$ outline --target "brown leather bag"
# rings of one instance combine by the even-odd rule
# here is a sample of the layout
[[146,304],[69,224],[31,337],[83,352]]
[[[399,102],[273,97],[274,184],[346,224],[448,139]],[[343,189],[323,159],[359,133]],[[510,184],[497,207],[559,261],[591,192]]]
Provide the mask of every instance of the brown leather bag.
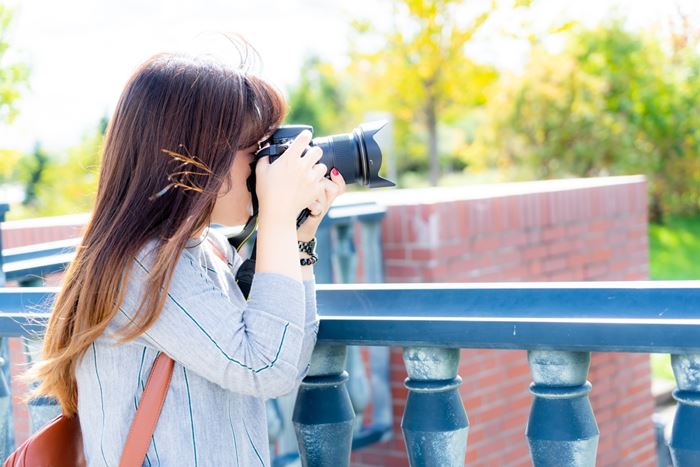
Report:
[[[67,417],[60,415],[28,439],[5,460],[2,467],[86,467],[81,431],[78,416]],[[164,402],[173,371],[174,361],[161,352],[157,357],[152,368],[122,453],[120,467],[134,467],[142,465]]]

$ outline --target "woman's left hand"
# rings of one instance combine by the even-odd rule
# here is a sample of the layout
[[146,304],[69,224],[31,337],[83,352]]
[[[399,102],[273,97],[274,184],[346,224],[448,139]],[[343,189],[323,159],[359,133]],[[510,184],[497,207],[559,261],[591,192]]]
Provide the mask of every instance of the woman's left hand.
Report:
[[330,173],[331,179],[323,178],[321,182],[324,186],[321,196],[308,207],[311,213],[297,231],[298,240],[305,241],[310,241],[316,234],[318,227],[335,199],[346,190],[346,184],[344,178],[337,169],[333,168]]

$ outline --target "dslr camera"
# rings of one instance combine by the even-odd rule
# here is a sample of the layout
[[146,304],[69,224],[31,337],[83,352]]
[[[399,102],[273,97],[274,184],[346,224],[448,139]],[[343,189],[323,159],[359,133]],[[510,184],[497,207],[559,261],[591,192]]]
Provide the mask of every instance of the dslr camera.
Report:
[[[350,133],[313,138],[309,145],[322,148],[323,154],[319,162],[325,164],[329,171],[334,167],[338,169],[345,179],[347,184],[356,183],[372,188],[396,186],[394,183],[379,176],[382,159],[381,149],[373,136],[387,124],[384,120],[379,122],[364,123]],[[313,127],[308,125],[286,125],[278,128],[267,140],[262,143],[262,148],[256,154],[255,163],[259,157],[269,156],[271,162],[284,153],[291,143],[302,131],[307,130],[313,132]],[[250,179],[248,189],[253,193],[254,185],[250,187]],[[325,177],[330,177],[328,172]]]

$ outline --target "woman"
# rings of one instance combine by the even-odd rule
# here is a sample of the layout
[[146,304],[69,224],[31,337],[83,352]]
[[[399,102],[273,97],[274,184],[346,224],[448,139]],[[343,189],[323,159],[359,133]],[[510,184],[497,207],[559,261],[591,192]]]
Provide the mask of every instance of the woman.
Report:
[[[245,185],[258,144],[280,124],[286,110],[284,100],[274,88],[256,76],[203,59],[159,54],[142,65],[130,79],[119,101],[106,135],[95,209],[54,306],[45,337],[42,362],[35,370],[41,382],[37,393],[57,397],[65,414],[79,414],[88,466],[116,466],[153,361],[160,351],[175,359],[174,373],[144,465],[184,466],[269,465],[269,458],[264,400],[292,392],[305,373],[315,341],[317,322],[313,266],[301,266],[297,240],[310,241],[332,200],[346,188],[342,177],[335,169],[328,180],[318,147],[306,150],[311,137],[308,131],[299,136],[285,153],[272,163],[264,157],[255,166],[259,204],[256,272],[247,302],[234,281],[241,259],[222,236],[207,226],[212,223],[240,226],[250,216],[251,196]],[[297,231],[295,223],[298,213],[308,206],[313,214]]]

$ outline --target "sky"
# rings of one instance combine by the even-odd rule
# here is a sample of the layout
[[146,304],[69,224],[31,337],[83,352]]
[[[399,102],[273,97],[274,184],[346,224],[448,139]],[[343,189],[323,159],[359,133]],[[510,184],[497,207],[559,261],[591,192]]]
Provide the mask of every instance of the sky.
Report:
[[[392,22],[389,0],[196,0],[61,0],[4,0],[16,11],[9,37],[12,49],[6,58],[27,63],[31,66],[30,88],[19,104],[20,114],[13,124],[0,126],[0,147],[28,151],[39,140],[49,151],[59,151],[76,144],[85,133],[95,128],[101,116],[110,114],[127,79],[141,62],[157,52],[209,53],[226,60],[236,54],[224,34],[239,33],[258,50],[262,61],[260,73],[283,88],[293,86],[305,56],[315,53],[340,67],[346,62],[351,18],[368,19],[382,29]],[[528,46],[526,41],[506,38],[507,33],[525,22],[534,31],[544,31],[551,25],[573,18],[591,26],[605,17],[613,10],[634,28],[653,26],[671,16],[678,4],[700,25],[700,3],[695,0],[586,0],[535,0],[533,7],[518,14],[497,14],[467,51],[474,59],[516,71],[527,60]]]

